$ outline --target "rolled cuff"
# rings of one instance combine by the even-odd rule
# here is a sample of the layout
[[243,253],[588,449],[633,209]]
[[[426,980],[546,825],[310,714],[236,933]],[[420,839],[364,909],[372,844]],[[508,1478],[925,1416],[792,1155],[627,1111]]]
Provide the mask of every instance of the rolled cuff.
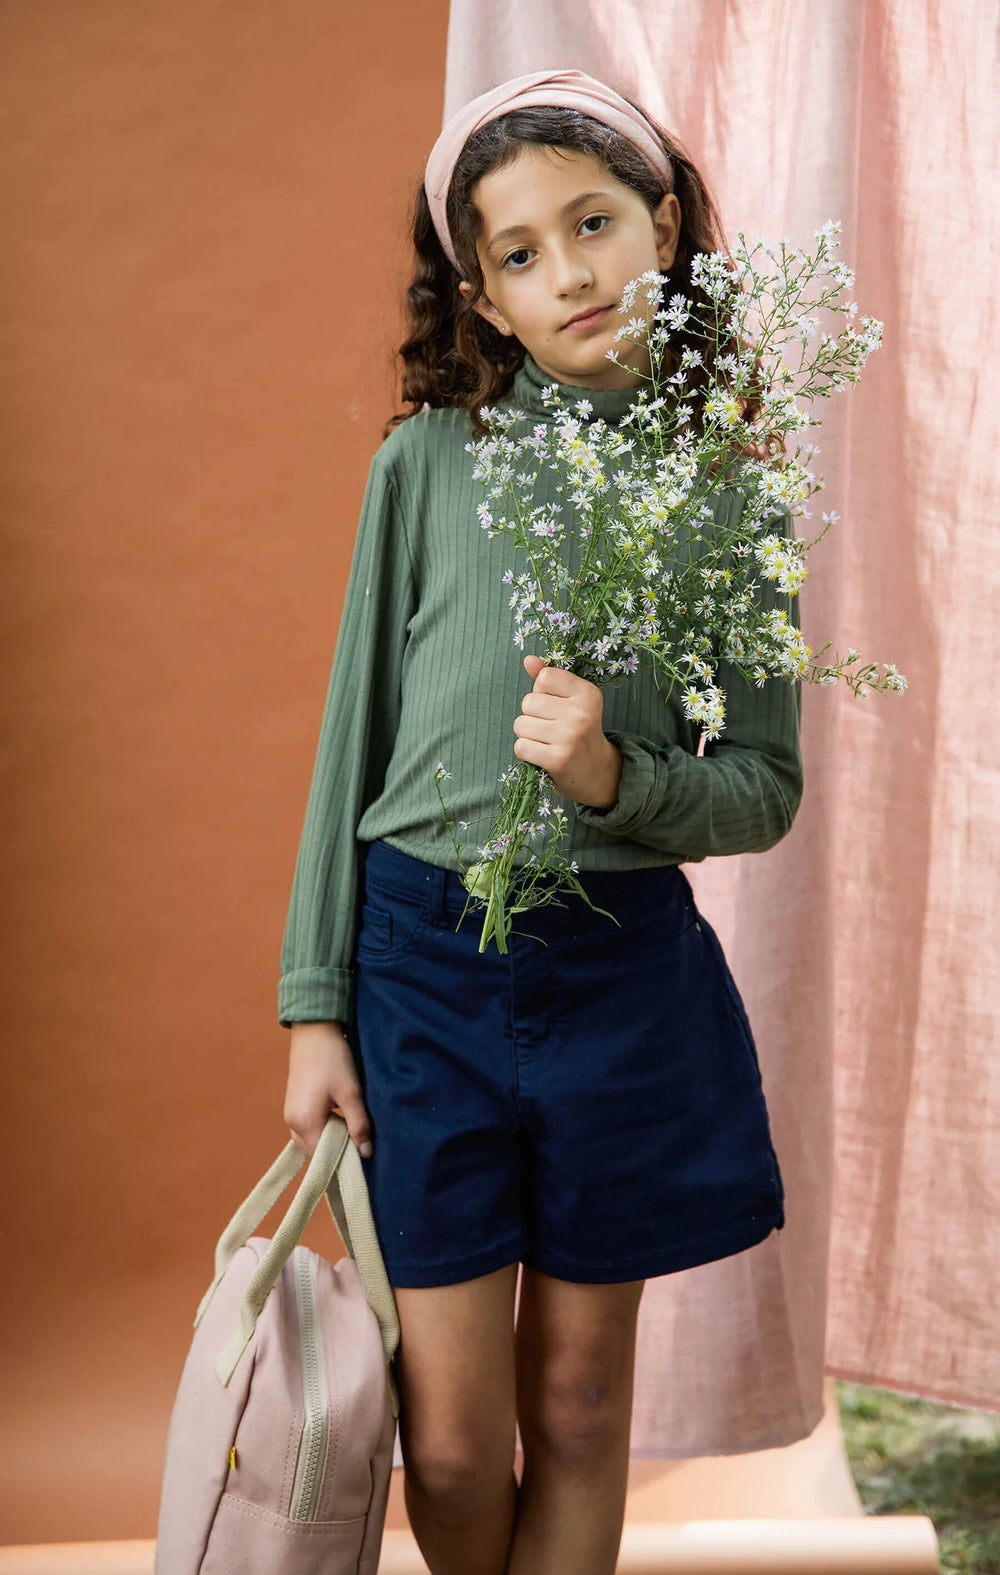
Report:
[[280,1026],[287,1027],[298,1021],[336,1020],[348,1023],[354,1020],[354,975],[351,969],[313,967],[296,970],[281,977],[278,989],[278,1018]]

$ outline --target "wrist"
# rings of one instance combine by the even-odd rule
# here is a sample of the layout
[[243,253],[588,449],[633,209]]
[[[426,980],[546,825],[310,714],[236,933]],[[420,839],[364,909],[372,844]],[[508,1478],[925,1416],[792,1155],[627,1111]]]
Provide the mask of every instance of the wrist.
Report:
[[590,807],[600,810],[609,810],[617,804],[623,765],[623,757],[621,749],[605,736],[606,749],[605,768],[600,781],[598,795],[590,801]]

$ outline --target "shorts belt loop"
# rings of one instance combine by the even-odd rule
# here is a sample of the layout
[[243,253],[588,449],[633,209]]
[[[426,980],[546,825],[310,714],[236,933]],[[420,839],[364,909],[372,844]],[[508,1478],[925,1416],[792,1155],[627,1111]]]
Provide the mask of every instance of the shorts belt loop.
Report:
[[435,866],[430,866],[427,873],[427,912],[429,922],[436,927],[442,928],[448,925],[448,917],[446,907],[446,879],[448,872],[446,868]]

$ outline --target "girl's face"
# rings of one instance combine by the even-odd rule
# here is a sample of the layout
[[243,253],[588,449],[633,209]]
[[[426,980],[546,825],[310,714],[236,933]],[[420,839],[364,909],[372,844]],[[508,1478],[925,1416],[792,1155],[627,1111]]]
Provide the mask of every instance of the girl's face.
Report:
[[[629,313],[617,311],[625,285],[649,269],[667,270],[674,261],[680,232],[680,206],[676,195],[666,194],[653,214],[637,192],[615,179],[594,156],[527,144],[511,164],[487,174],[477,184],[475,199],[483,219],[477,250],[485,281],[485,293],[474,307],[503,333],[515,336],[553,380],[595,389],[635,386],[650,369],[648,347],[614,339],[614,332],[632,317],[655,312],[640,291]],[[610,308],[575,327],[567,326],[573,317],[596,308]],[[605,359],[611,347],[632,372]],[[473,286],[462,280],[460,290],[468,297]]]

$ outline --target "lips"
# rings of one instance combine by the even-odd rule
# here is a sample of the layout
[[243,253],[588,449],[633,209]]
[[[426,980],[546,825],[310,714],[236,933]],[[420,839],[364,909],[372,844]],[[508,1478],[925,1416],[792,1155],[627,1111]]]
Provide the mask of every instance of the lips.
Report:
[[585,314],[579,315],[565,324],[563,328],[584,328],[599,321],[611,309],[610,305],[592,309]]

